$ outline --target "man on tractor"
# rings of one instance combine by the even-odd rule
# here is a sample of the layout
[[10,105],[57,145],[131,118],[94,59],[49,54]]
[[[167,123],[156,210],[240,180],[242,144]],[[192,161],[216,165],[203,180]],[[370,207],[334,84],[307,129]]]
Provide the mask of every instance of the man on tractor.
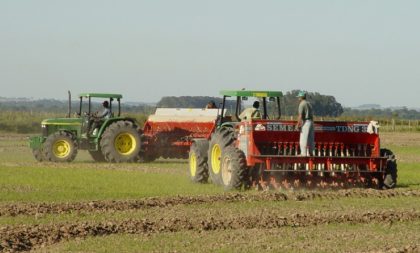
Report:
[[313,117],[312,106],[306,99],[306,91],[300,91],[297,96],[299,100],[298,114],[297,127],[300,131],[300,136],[299,145],[300,143],[301,156],[313,156],[315,146],[314,139],[314,128]]
[[261,111],[260,113],[259,108],[260,104],[259,101],[255,101],[253,104],[253,106],[244,110],[239,116],[240,120],[246,120],[257,119],[261,119]]
[[111,111],[109,107],[109,103],[108,101],[104,101],[102,104],[104,108],[104,110],[100,116],[97,116],[100,118],[107,119],[111,117]]
[[94,135],[96,134],[95,129],[97,129],[101,124],[101,120],[103,119],[107,119],[111,118],[112,114],[111,110],[109,107],[109,103],[106,99],[102,104],[102,105],[104,108],[102,114],[94,116],[92,120],[90,130],[91,130],[90,133]]

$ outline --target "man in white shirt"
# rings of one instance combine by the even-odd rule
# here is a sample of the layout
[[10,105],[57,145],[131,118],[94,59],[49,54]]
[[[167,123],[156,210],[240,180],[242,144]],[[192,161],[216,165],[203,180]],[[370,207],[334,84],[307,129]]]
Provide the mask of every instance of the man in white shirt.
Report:
[[299,98],[298,117],[297,126],[300,131],[300,147],[302,156],[313,156],[314,146],[315,148],[314,137],[314,132],[313,111],[312,106],[306,99],[306,92],[300,91],[297,96]]
[[248,120],[250,121],[252,119],[261,119],[261,113],[259,110],[259,101],[255,101],[253,104],[253,106],[244,110],[239,116],[240,120]]

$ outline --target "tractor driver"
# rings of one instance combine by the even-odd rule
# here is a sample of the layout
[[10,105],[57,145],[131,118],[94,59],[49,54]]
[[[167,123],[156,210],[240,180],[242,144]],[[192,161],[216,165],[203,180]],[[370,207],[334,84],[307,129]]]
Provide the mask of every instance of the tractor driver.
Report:
[[97,116],[98,118],[103,119],[109,119],[111,116],[111,111],[109,107],[109,103],[108,101],[104,101],[102,104],[104,108],[104,109],[101,115]]
[[112,113],[109,107],[109,103],[108,101],[104,101],[102,104],[102,105],[104,108],[102,114],[94,116],[91,123],[91,128],[92,134],[94,133],[96,128],[97,128],[102,124],[100,124],[102,119],[108,119],[110,118]]
[[297,127],[300,131],[300,138],[299,142],[300,144],[301,156],[313,156],[314,146],[315,148],[314,139],[314,129],[313,116],[312,105],[306,101],[306,91],[300,91],[297,96],[299,100],[298,115]]
[[242,120],[260,119],[261,119],[261,113],[259,110],[259,105],[260,105],[259,101],[255,101],[253,104],[253,106],[244,110],[239,116],[239,119]]

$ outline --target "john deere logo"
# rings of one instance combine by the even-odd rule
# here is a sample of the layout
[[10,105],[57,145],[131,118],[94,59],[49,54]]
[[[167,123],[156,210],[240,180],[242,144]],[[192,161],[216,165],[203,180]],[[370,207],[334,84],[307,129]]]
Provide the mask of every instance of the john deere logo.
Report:
[[266,93],[261,93],[263,92],[259,93],[253,93],[253,96],[256,97],[268,97],[268,94]]

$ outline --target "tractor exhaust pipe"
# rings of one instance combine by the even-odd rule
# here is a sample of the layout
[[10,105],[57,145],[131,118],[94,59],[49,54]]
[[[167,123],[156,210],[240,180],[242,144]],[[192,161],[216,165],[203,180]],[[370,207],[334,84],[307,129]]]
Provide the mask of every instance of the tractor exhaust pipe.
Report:
[[71,93],[68,89],[68,113],[67,118],[70,118],[71,116]]

